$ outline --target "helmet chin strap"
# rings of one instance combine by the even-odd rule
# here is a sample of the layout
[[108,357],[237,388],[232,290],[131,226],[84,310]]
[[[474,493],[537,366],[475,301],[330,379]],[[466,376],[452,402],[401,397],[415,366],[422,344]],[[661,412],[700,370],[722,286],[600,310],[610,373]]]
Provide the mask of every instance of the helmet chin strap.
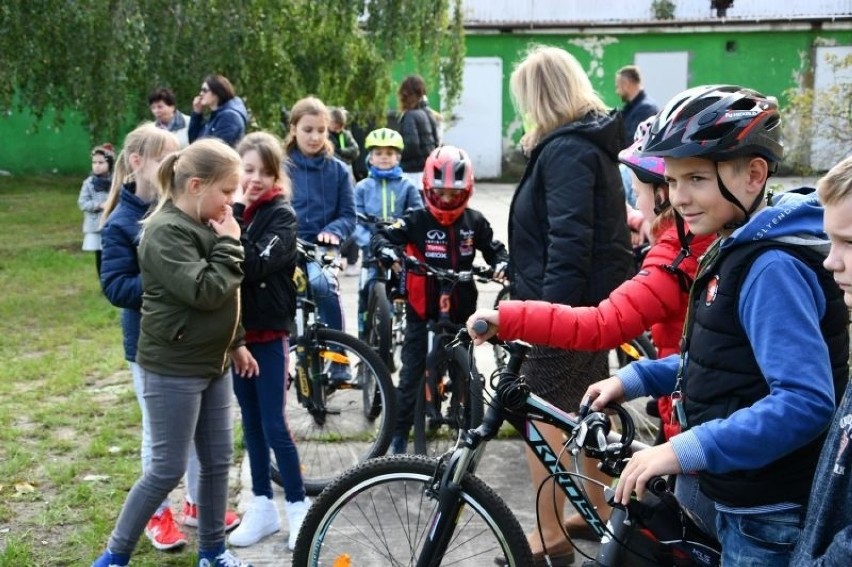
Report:
[[766,181],[764,181],[763,187],[750,206],[747,210],[743,205],[730,191],[724,183],[720,175],[717,161],[716,165],[716,173],[719,190],[723,197],[734,205],[744,213],[744,219],[738,221],[736,220],[725,224],[722,228],[733,230],[740,228],[749,222],[751,213],[755,211],[759,205],[765,193]]

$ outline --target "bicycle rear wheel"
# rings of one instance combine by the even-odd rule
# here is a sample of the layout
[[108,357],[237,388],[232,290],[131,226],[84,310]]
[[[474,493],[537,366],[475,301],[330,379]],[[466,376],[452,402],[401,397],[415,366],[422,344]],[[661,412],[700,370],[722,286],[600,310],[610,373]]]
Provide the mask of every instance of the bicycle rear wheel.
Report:
[[[375,352],[365,343],[341,331],[322,328],[316,330],[317,341],[306,355],[315,359],[321,375],[314,377],[313,386],[324,388],[324,409],[310,410],[298,400],[296,341],[291,344],[289,356],[289,383],[286,403],[287,421],[298,451],[306,490],[310,495],[318,494],[332,479],[349,467],[369,458],[383,455],[387,450],[396,416],[396,394],[386,367]],[[344,381],[339,380],[341,367],[347,370],[349,379]],[[332,365],[337,365],[338,381],[332,381]],[[272,480],[281,483],[280,473],[273,468]]]
[[416,453],[434,457],[440,456],[450,450],[457,441],[459,431],[476,427],[482,422],[483,412],[482,383],[470,379],[468,355],[464,349],[454,348],[451,357],[447,362],[446,369],[429,369],[423,378],[415,406],[413,431],[414,439],[414,449]]
[[[344,555],[349,557],[348,565],[364,567],[409,566],[416,563],[437,512],[438,494],[433,491],[437,471],[439,480],[444,467],[435,460],[417,456],[401,455],[373,460],[355,467],[333,482],[313,504],[303,524],[293,555],[293,565],[313,567],[336,564]],[[505,557],[511,567],[533,566],[532,556],[523,531],[509,508],[483,481],[473,475],[466,475],[462,480],[458,497],[466,503],[456,521],[456,529],[440,564],[471,567],[491,564],[495,556]]]

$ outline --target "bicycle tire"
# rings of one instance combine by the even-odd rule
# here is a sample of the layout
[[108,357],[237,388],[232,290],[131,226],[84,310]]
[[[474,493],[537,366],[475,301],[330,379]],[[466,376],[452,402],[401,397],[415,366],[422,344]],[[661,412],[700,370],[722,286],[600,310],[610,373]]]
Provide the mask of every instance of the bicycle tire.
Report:
[[[291,343],[289,355],[290,365],[286,402],[287,422],[298,451],[306,493],[316,495],[344,470],[364,460],[382,455],[387,452],[396,418],[396,393],[387,368],[376,353],[364,342],[341,331],[321,328],[316,331],[318,357],[327,352],[342,353],[354,374],[352,380],[338,386],[330,385],[325,372],[319,383],[326,388],[326,406],[329,410],[320,421],[298,401],[294,385],[298,358],[296,354],[297,340]],[[274,483],[282,485],[281,476],[274,459],[270,474]]]
[[[437,510],[438,495],[431,491],[436,478],[440,479],[444,466],[434,459],[410,455],[399,455],[372,460],[354,467],[333,482],[312,505],[302,525],[293,554],[293,564],[304,567],[335,564],[335,560],[348,554],[349,564],[361,567],[380,567],[416,564],[418,555]],[[490,564],[495,556],[504,556],[512,567],[533,565],[532,555],[524,533],[515,516],[502,499],[480,479],[472,475],[464,475],[458,495],[465,502],[447,551],[435,564],[449,564],[468,567]]]
[[378,354],[390,371],[394,371],[391,349],[392,345],[391,328],[391,310],[384,282],[378,281],[373,283],[368,302],[366,332],[366,341]]
[[[435,457],[442,455],[453,447],[458,437],[459,430],[466,430],[477,426],[482,422],[483,412],[482,386],[480,382],[475,392],[470,377],[467,353],[463,349],[455,348],[450,358],[446,359],[446,368],[429,369],[422,380],[415,406],[413,434],[415,453]],[[446,374],[450,380],[450,387],[445,400],[441,400],[441,394],[437,392],[431,376],[442,378]],[[435,407],[439,420],[438,425],[427,416],[427,395],[435,398],[438,402]]]
[[646,359],[656,359],[658,354],[647,332],[640,335],[613,349],[618,368],[622,368],[637,360]]

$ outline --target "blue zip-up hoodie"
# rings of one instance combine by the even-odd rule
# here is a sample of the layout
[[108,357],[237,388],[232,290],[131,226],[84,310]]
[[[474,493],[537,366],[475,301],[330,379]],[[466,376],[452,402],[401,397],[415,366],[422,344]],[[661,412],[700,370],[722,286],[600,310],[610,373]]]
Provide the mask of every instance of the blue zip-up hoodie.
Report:
[[[406,177],[379,179],[372,176],[359,181],[355,188],[355,206],[357,212],[385,220],[398,219],[409,209],[423,209],[423,202],[419,191]],[[367,248],[373,233],[370,225],[359,223],[356,227],[353,237],[357,245],[363,249]]]
[[[671,443],[684,473],[704,470],[715,473],[761,468],[813,440],[827,428],[835,408],[834,388],[828,348],[822,337],[820,321],[826,311],[826,298],[815,273],[800,260],[783,251],[774,249],[760,254],[751,265],[741,285],[738,300],[738,316],[749,339],[757,362],[768,385],[771,394],[726,418],[708,421],[672,438]],[[815,195],[806,196],[789,193],[778,197],[773,204],[758,211],[746,225],[737,230],[721,244],[723,249],[769,239],[816,247],[827,254],[829,242],[822,229],[823,210]],[[658,361],[639,361],[618,372],[628,398],[644,395],[670,394],[674,392],[679,356],[674,355]]]
[[135,362],[140,325],[143,290],[137,254],[141,219],[147,214],[150,204],[143,201],[135,195],[135,184],[129,184],[122,187],[118,205],[109,216],[101,231],[102,245],[102,263],[100,281],[103,292],[113,305],[122,308],[121,321],[126,361]]
[[312,157],[305,156],[297,147],[289,152],[288,172],[292,182],[292,204],[297,216],[299,238],[315,243],[318,233],[325,232],[334,234],[342,241],[350,236],[354,230],[356,218],[352,183],[350,175],[344,163],[338,159],[324,154]]
[[243,101],[238,97],[234,97],[213,111],[205,123],[202,113],[195,113],[191,115],[188,136],[190,144],[199,138],[210,137],[216,137],[234,148],[244,135],[248,121],[248,114]]

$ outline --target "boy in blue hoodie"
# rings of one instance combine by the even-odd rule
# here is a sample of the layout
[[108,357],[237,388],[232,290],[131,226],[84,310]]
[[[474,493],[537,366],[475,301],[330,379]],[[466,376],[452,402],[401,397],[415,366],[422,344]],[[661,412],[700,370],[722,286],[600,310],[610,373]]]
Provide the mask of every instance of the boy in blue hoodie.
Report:
[[[847,383],[846,392],[836,414],[818,463],[803,533],[795,550],[791,566],[839,567],[848,565],[852,556],[852,446],[852,383]],[[824,264],[834,275],[842,290],[847,307],[852,308],[852,235],[852,156],[835,165],[817,184],[817,193],[824,207],[824,227],[831,241],[831,249]]]
[[719,237],[703,257],[691,291],[680,356],[632,364],[616,376],[589,386],[587,393],[594,409],[601,409],[608,401],[671,393],[682,432],[663,444],[635,454],[623,471],[614,497],[626,504],[635,490],[640,499],[651,476],[678,473],[678,497],[698,478],[699,496],[715,507],[715,532],[722,546],[722,565],[787,566],[793,549],[802,532],[804,513],[825,432],[848,377],[848,313],[840,290],[822,264],[829,244],[822,230],[822,210],[815,195],[787,194],[767,205],[765,183],[781,159],[780,118],[775,101],[749,89],[733,86],[704,86],[686,91],[673,98],[653,123],[644,155],[664,157],[671,203],[695,235],[718,233]]
[[399,163],[404,144],[402,137],[398,132],[388,128],[380,128],[369,133],[365,139],[365,148],[368,152],[368,177],[358,182],[355,188],[355,202],[356,212],[361,216],[353,234],[353,239],[362,252],[362,256],[365,260],[359,284],[358,328],[360,337],[363,333],[370,290],[377,276],[377,270],[374,264],[368,265],[368,259],[372,257],[369,247],[370,239],[377,229],[376,221],[391,221],[401,217],[408,209],[423,209],[423,202],[419,191],[403,174]]

